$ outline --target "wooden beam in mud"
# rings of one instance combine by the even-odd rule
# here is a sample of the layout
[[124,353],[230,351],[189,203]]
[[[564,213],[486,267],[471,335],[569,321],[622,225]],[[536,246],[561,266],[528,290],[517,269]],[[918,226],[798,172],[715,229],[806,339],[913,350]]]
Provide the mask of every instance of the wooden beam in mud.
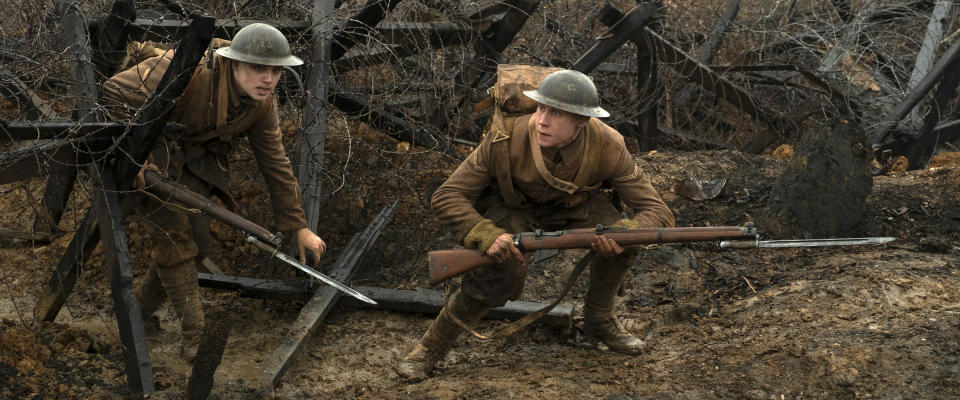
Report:
[[103,258],[111,274],[111,292],[115,310],[121,344],[123,348],[122,357],[131,391],[136,393],[149,394],[155,392],[150,359],[139,304],[133,292],[133,276],[126,236],[123,226],[123,217],[118,193],[119,189],[112,166],[106,166],[102,171],[98,165],[92,163],[87,170],[97,191],[95,210],[98,227],[107,234],[100,237],[103,244]]
[[[136,122],[140,126],[130,135],[124,138],[120,145],[124,150],[116,165],[117,177],[121,190],[129,189],[135,175],[165,128],[175,100],[181,96],[192,76],[192,72],[210,43],[214,18],[204,17],[196,17],[187,34],[180,43],[169,68],[159,83],[156,91],[148,98],[145,106]],[[92,252],[100,238],[100,233],[92,211],[85,216],[76,233],[39,298],[36,307],[36,312],[39,318],[45,321],[53,321],[56,317],[76,282],[80,267]],[[132,208],[133,203],[125,198],[123,203],[124,211],[129,212]]]
[[[343,298],[350,304],[364,307],[409,312],[416,312],[437,315],[443,307],[446,299],[444,292],[435,290],[402,290],[373,287],[357,287],[354,289],[377,301],[378,305],[372,305],[352,299]],[[503,306],[492,309],[484,318],[495,320],[516,320],[540,309],[548,304],[526,301],[509,301]],[[560,304],[537,321],[541,323],[556,327],[567,328],[571,327],[573,304]]]
[[[281,342],[260,366],[260,374],[255,388],[258,392],[258,397],[267,398],[279,382],[284,372],[303,341],[313,333],[318,322],[322,321],[332,308],[342,293],[331,286],[323,285],[315,292],[313,296],[302,309],[297,319],[290,327],[288,333]],[[348,284],[356,270],[361,259],[393,217],[399,200],[394,200],[384,208],[364,230],[353,237],[332,267],[329,276],[337,281]]]
[[[236,291],[240,296],[285,301],[308,301],[313,294],[309,287],[301,281],[281,280],[271,280],[200,273],[199,278],[200,286],[215,289]],[[424,313],[434,315],[438,314],[444,305],[445,295],[442,291],[422,289],[412,290],[391,289],[365,286],[359,286],[354,289],[376,301],[378,305],[373,305],[344,296],[340,299],[347,304],[383,310]],[[522,301],[508,301],[506,305],[491,310],[484,318],[500,320],[516,320],[546,305],[545,303]],[[564,328],[570,326],[573,309],[573,304],[560,304],[538,321],[547,325]]]

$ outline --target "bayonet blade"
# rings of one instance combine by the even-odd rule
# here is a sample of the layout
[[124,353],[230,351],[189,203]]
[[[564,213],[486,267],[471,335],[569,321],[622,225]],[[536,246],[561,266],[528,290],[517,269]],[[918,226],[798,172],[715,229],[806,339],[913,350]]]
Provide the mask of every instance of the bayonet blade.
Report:
[[297,260],[279,251],[275,248],[267,244],[252,236],[248,236],[247,241],[255,245],[265,251],[269,252],[275,257],[297,268],[315,278],[320,280],[337,289],[369,304],[378,305],[375,301],[351,288],[301,263]]
[[824,239],[788,240],[772,240],[768,241],[750,240],[724,240],[719,243],[720,247],[726,249],[770,248],[820,247],[833,246],[877,245],[887,243],[896,239],[893,237],[868,237],[864,238],[846,238]]
[[865,238],[846,238],[824,239],[790,240],[781,240],[759,241],[756,247],[765,248],[782,248],[805,247],[845,246],[884,244],[896,239],[892,237],[869,237]]

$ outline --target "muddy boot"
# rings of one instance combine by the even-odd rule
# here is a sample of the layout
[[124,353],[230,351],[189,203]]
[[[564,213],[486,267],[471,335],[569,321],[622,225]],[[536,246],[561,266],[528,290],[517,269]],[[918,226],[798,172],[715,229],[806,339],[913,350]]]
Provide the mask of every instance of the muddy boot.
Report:
[[448,305],[444,307],[414,349],[400,361],[395,370],[402,379],[413,382],[420,381],[429,377],[437,362],[443,358],[452,347],[456,339],[463,330],[451,317],[451,312],[469,326],[473,326],[492,308],[462,296],[458,290],[452,297]]
[[203,329],[204,317],[197,279],[196,263],[191,259],[180,264],[170,267],[161,267],[157,268],[158,275],[168,296],[181,320],[182,333],[181,346],[181,354],[190,363],[196,355]]
[[584,333],[601,341],[613,351],[626,354],[639,354],[645,350],[646,345],[642,340],[627,333],[620,325],[613,313],[617,293],[620,286],[629,270],[629,264],[618,259],[606,260],[598,259],[591,267],[589,287],[584,306]]
[[151,266],[146,275],[139,283],[134,292],[135,296],[139,303],[144,328],[146,335],[154,335],[162,331],[159,320],[155,313],[165,299],[166,295],[161,282],[157,274],[156,266]]

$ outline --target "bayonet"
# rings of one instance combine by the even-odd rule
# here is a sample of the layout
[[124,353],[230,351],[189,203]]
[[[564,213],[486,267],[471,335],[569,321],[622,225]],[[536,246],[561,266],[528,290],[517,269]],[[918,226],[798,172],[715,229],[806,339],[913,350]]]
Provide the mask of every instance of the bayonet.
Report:
[[358,299],[367,303],[375,305],[378,304],[375,301],[351,288],[309,267],[280,251],[276,248],[260,240],[253,236],[248,236],[247,239],[248,242],[269,253],[276,258],[287,263],[292,266],[297,268],[311,276],[328,284],[333,287]]
[[751,240],[724,240],[719,243],[720,248],[727,249],[771,248],[819,247],[834,246],[878,245],[894,241],[895,237],[868,237],[864,238],[845,238],[823,239],[793,240],[777,240],[761,241],[757,239]]

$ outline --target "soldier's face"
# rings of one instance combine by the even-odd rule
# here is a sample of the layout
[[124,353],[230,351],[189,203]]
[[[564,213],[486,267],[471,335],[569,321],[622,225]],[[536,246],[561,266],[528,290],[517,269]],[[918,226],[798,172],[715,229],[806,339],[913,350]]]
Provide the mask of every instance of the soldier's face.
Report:
[[274,90],[283,71],[282,67],[248,63],[244,62],[234,62],[234,76],[237,83],[243,93],[244,94],[258,101],[267,99]]
[[536,127],[538,143],[541,148],[560,148],[572,142],[581,128],[586,125],[589,119],[574,114],[545,105],[539,104],[536,112],[534,116],[536,123]]

